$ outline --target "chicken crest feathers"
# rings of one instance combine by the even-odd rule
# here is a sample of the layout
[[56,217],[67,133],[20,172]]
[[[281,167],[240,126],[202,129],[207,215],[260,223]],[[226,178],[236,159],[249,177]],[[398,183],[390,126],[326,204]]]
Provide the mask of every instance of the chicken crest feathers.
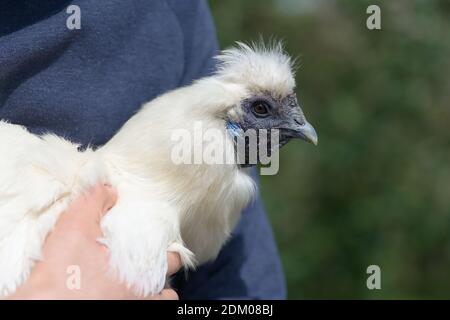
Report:
[[245,84],[256,91],[269,91],[281,97],[291,93],[295,87],[295,62],[290,56],[285,53],[283,45],[281,41],[273,42],[266,45],[262,40],[248,44],[241,42],[236,42],[236,46],[225,50],[215,57],[218,62],[217,68],[215,75],[219,78],[225,81]]

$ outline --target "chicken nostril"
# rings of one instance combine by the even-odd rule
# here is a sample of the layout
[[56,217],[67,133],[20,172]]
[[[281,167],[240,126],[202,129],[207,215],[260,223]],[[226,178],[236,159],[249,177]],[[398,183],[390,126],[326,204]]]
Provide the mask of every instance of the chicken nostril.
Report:
[[305,125],[305,121],[296,119],[294,119],[295,123],[301,126],[304,126]]

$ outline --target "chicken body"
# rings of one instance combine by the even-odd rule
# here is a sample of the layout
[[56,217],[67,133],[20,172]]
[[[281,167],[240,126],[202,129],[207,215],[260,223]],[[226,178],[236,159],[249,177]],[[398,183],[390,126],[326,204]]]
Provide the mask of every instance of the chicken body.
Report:
[[[79,146],[54,135],[35,136],[20,126],[0,121],[0,294],[4,296],[10,294],[27,279],[35,262],[41,258],[43,244],[58,218],[75,198],[99,182],[111,184],[118,190],[118,202],[101,221],[103,236],[101,240],[109,249],[111,270],[139,295],[152,295],[160,292],[164,286],[167,267],[166,251],[178,252],[185,267],[192,267],[215,258],[239,219],[240,213],[255,194],[255,186],[246,169],[250,163],[197,161],[197,150],[218,150],[236,160],[236,136],[245,141],[244,131],[250,129],[258,131],[279,130],[280,137],[279,147],[296,137],[317,144],[317,136],[313,128],[306,120],[294,93],[295,82],[290,58],[284,54],[280,45],[269,48],[239,44],[237,48],[226,50],[218,57],[218,71],[211,76],[201,79],[188,86],[166,93],[143,106],[119,131],[107,144],[95,150],[89,149],[80,152]],[[189,142],[187,150],[193,161],[186,163],[174,162],[174,151],[179,150],[179,130]],[[213,131],[222,139],[205,139],[205,133]],[[231,135],[226,128],[232,128]]]
[[[171,159],[171,149],[175,143],[171,139],[171,129],[183,127],[192,131],[193,117],[201,116],[191,113],[190,120],[178,114],[184,109],[181,104],[202,83],[168,93],[144,106],[106,145],[95,151],[91,149],[79,152],[79,146],[54,135],[36,136],[28,132],[24,127],[0,121],[0,165],[0,291],[3,296],[10,294],[26,280],[35,262],[41,258],[41,250],[46,237],[53,227],[59,216],[76,197],[98,182],[109,183],[118,190],[118,202],[102,220],[101,224],[104,237],[100,240],[110,249],[111,269],[139,295],[149,295],[159,293],[164,286],[167,267],[166,251],[179,252],[185,268],[215,258],[238,219],[240,210],[248,203],[254,191],[254,183],[244,170],[239,170],[235,165],[175,165]],[[217,126],[224,132],[225,125],[217,121],[207,121],[210,126]],[[172,109],[160,112],[171,105]]]

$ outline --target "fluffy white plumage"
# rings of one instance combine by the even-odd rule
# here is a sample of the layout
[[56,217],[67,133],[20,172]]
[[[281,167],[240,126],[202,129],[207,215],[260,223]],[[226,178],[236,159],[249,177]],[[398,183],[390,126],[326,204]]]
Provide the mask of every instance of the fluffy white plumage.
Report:
[[[183,128],[192,131],[194,122],[201,121],[204,130],[211,128],[226,131],[225,119],[239,113],[240,101],[256,92],[269,92],[283,96],[292,92],[295,85],[289,57],[282,53],[281,46],[253,48],[239,43],[237,48],[226,50],[219,56],[219,69],[213,76],[201,79],[189,86],[169,92],[144,105],[106,145],[95,151],[89,149],[80,153],[77,145],[53,135],[34,136],[23,127],[0,121],[0,232],[0,295],[8,295],[26,280],[35,261],[40,259],[43,242],[60,215],[74,198],[99,181],[110,183],[117,188],[119,196],[117,204],[102,220],[103,241],[111,251],[111,268],[137,293],[143,295],[155,294],[163,288],[167,266],[166,250],[178,251],[186,268],[214,259],[239,218],[239,214],[254,194],[255,186],[245,170],[235,165],[175,165],[170,157],[175,142],[171,140],[172,130]],[[232,138],[226,140],[225,148],[233,150]]]

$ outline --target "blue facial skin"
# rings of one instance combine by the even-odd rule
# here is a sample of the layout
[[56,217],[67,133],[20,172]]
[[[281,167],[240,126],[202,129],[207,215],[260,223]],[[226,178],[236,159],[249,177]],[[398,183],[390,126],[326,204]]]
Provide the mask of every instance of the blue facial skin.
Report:
[[[261,143],[266,143],[269,158],[272,152],[280,148],[286,144],[293,138],[300,138],[310,142],[317,143],[317,137],[315,131],[307,122],[301,109],[298,104],[295,94],[291,94],[281,99],[275,98],[267,94],[262,94],[246,99],[241,102],[242,114],[241,118],[236,121],[228,120],[226,126],[229,134],[234,138],[235,142],[240,139],[247,130],[252,129],[256,131],[257,135],[257,155],[258,153],[257,163],[249,163],[249,147],[247,139],[245,142],[245,155],[238,155],[240,167],[246,167],[255,165],[260,162],[259,153]],[[279,144],[276,146],[271,146],[271,130],[279,129]],[[267,130],[267,139],[261,139],[259,138],[261,128]],[[264,104],[265,113],[258,112],[258,105]],[[304,131],[308,128],[312,131],[313,135],[311,137],[311,131]]]
[[226,124],[226,128],[227,128],[229,134],[233,137],[238,137],[240,136],[242,132],[242,128],[235,122],[230,120],[228,120]]
[[[237,146],[238,142],[242,141],[242,140],[244,136],[244,131],[240,125],[236,122],[231,120],[228,120],[226,124],[226,128],[229,135],[233,138],[235,150],[235,160],[239,166],[240,167],[248,167],[252,165],[248,162],[251,162],[248,160],[248,151],[249,145],[247,140],[245,143],[245,152],[247,155],[239,155],[239,154]],[[242,161],[238,159],[245,159],[247,160]]]

